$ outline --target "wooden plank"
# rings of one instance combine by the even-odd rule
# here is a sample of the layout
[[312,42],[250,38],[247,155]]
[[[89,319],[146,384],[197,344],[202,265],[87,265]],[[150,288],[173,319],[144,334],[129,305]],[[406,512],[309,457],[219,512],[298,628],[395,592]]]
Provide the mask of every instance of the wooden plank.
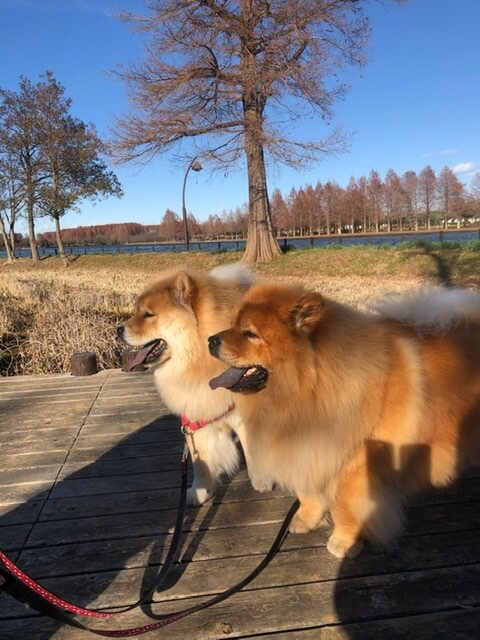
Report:
[[5,406],[2,411],[3,416],[15,413],[15,421],[25,419],[29,419],[33,421],[39,418],[47,418],[54,413],[56,418],[62,417],[66,420],[73,415],[74,416],[79,413],[86,413],[90,408],[93,399],[90,396],[84,399],[68,400],[61,402],[55,402],[55,410],[54,412],[48,403],[36,402],[25,404],[25,400],[13,401],[9,401],[6,410]]
[[256,635],[254,640],[400,640],[473,640],[477,638],[480,625],[480,608],[473,607],[472,609],[451,609],[446,611],[378,620],[369,620],[364,623],[317,627],[307,630],[296,630],[284,633],[273,633],[265,635]]
[[[439,612],[398,617],[348,624],[323,625],[310,629],[297,629],[290,632],[275,632],[258,635],[242,635],[244,639],[250,638],[258,640],[416,640],[473,640],[477,638],[480,621],[480,612],[478,608],[470,609],[451,609]],[[60,640],[69,638],[67,629],[58,630],[55,622],[40,618],[31,617],[26,620],[4,622],[2,628],[2,640],[17,640],[21,637],[25,637],[25,631],[35,629],[35,640],[48,640],[52,638]],[[218,631],[220,635],[211,636],[211,640],[218,638],[236,637],[226,622]],[[170,631],[174,631],[174,626],[159,632],[157,638],[169,638]],[[86,640],[92,637],[90,634],[78,632],[77,639]]]
[[[5,432],[0,432],[0,447],[3,453],[5,446],[5,451],[10,452],[23,448],[39,451],[45,450],[45,444],[50,443],[50,447],[58,448],[59,445],[67,449],[73,441],[80,427],[79,425],[69,425],[59,428],[40,429],[18,432],[13,436]],[[29,448],[35,445],[35,450]]]
[[[12,456],[33,453],[42,453],[50,450],[55,451],[68,451],[75,439],[75,435],[69,435],[70,431],[63,435],[57,433],[52,439],[45,438],[37,441],[26,438],[19,441],[15,438],[12,442],[0,442],[1,455],[7,454]],[[78,428],[75,428],[74,434],[78,433]]]
[[177,438],[161,443],[156,441],[143,443],[141,442],[126,443],[122,445],[122,439],[118,445],[112,447],[111,442],[109,437],[97,437],[94,441],[90,442],[80,437],[70,451],[68,459],[71,463],[80,462],[98,462],[101,457],[101,461],[112,460],[124,460],[154,456],[161,456],[170,457],[178,462],[178,455],[182,451],[183,445],[182,441]]
[[[424,571],[451,566],[463,566],[467,569],[480,561],[480,546],[478,540],[478,532],[457,532],[453,535],[422,536],[406,544],[403,553],[382,551],[378,549],[370,548],[354,561],[340,561],[334,557],[323,547],[289,549],[285,547],[251,585],[251,589],[264,589],[335,581],[340,572],[341,580],[414,571]],[[60,592],[68,598],[77,598],[83,603],[92,602],[95,607],[123,606],[129,604],[149,584],[153,583],[159,569],[159,561],[166,553],[162,545],[149,545],[149,565],[124,569],[93,572],[86,565],[82,574],[72,575],[68,563],[54,566],[49,574],[39,574],[40,565],[34,566],[32,573],[53,591]],[[221,592],[252,571],[262,559],[261,554],[184,562],[175,565],[168,590],[156,594],[154,600],[158,602]],[[273,541],[273,537],[264,541],[266,548]],[[25,566],[25,554],[21,555],[20,563]]]
[[[161,562],[166,546],[170,543],[171,535],[156,535],[118,539],[103,539],[99,541],[77,542],[69,544],[45,546],[41,548],[26,548],[21,555],[22,567],[40,577],[71,574],[82,574],[87,570],[91,572],[99,572],[144,567],[150,563],[157,563]],[[187,535],[182,554],[183,561],[195,561],[244,556],[266,553],[278,530],[278,524],[239,527],[229,530],[200,531]],[[292,549],[325,546],[328,535],[323,529],[300,537],[291,535],[287,539],[283,548]]]
[[70,374],[58,374],[38,376],[14,376],[1,379],[1,389],[5,392],[26,390],[29,391],[35,391],[39,389],[70,389],[99,388],[105,383],[108,373],[107,371],[102,371],[95,375],[84,379],[72,377]]
[[4,470],[12,468],[20,469],[35,468],[52,465],[53,464],[60,465],[64,462],[66,455],[66,450],[62,448],[58,449],[51,449],[44,451],[37,452],[25,451],[25,450],[14,453],[9,453],[5,454],[2,449],[0,460],[0,470]]
[[[177,510],[164,510],[150,509],[146,511],[138,511],[133,515],[128,513],[107,515],[90,518],[71,519],[67,521],[48,521],[38,522],[34,527],[28,542],[29,547],[74,543],[86,541],[119,539],[160,535],[172,532]],[[239,528],[272,524],[279,526],[291,503],[291,497],[253,502],[234,502],[205,506],[187,511],[184,527],[185,531],[205,531],[208,527],[210,531]],[[452,509],[446,508],[431,513],[428,509],[421,512],[406,531],[407,536],[446,530],[452,531],[478,528],[478,504],[475,509],[462,509],[461,517],[456,513],[452,518]],[[318,532],[318,537],[322,542],[326,542],[326,533],[323,529]]]
[[53,483],[60,469],[60,465],[51,465],[34,468],[20,468],[16,467],[0,471],[0,491],[5,487],[9,485],[13,485],[45,483],[48,482]]
[[131,404],[128,406],[123,406],[116,411],[106,406],[100,409],[94,408],[90,413],[90,417],[106,418],[110,416],[119,416],[134,417],[139,415],[146,416],[148,421],[156,419],[159,413],[158,408],[155,404],[150,402],[143,405]]
[[39,482],[35,483],[16,485],[10,485],[3,487],[0,493],[0,505],[9,505],[24,502],[31,500],[36,501],[45,499],[51,487],[51,482]]
[[[52,521],[40,522],[35,525],[28,542],[28,547],[70,543],[80,541],[158,535],[171,531],[175,522],[176,510],[165,510],[159,511],[151,509],[147,511],[138,512],[132,517],[114,514],[89,518],[71,519],[67,521]],[[291,503],[291,497],[242,503],[238,502],[204,506],[187,511],[184,527],[185,531],[223,529],[239,526],[268,524],[281,521]]]
[[[36,419],[17,420],[11,429],[7,420],[0,429],[0,437],[5,440],[4,435],[10,433],[11,440],[16,440],[24,436],[22,434],[32,434],[33,432],[40,434],[44,431],[48,435],[52,429],[61,429],[65,427],[76,427],[78,430],[85,420],[85,415],[81,413],[75,416],[71,416],[67,419],[64,417],[57,418],[44,416]],[[8,433],[7,431],[8,424]]]
[[36,404],[43,401],[47,402],[59,400],[67,400],[77,398],[83,398],[90,397],[94,399],[99,389],[98,385],[91,388],[40,388],[34,391],[25,389],[21,389],[13,391],[4,391],[0,386],[0,403],[21,402],[28,402],[34,399]]
[[145,426],[144,422],[144,428],[136,431],[132,434],[125,433],[124,431],[109,433],[102,432],[101,428],[95,431],[87,433],[83,427],[76,442],[76,447],[83,448],[90,448],[93,446],[130,446],[133,444],[146,444],[150,443],[155,444],[174,442],[178,443],[180,439],[179,431],[163,430],[155,424]]
[[53,490],[52,497],[56,498],[63,497],[83,496],[99,494],[110,494],[146,490],[150,487],[155,488],[178,486],[178,475],[170,471],[159,472],[148,474],[139,473],[126,476],[113,476],[89,478],[68,478],[56,485]]
[[[177,622],[168,629],[168,640],[191,638],[198,640],[209,640],[226,637],[243,638],[256,634],[293,629],[309,629],[313,626],[352,623],[367,619],[426,614],[461,607],[476,607],[480,597],[480,565],[470,565],[466,567],[442,568],[426,571],[415,571],[385,576],[379,576],[287,586],[280,589],[255,589],[236,594],[225,602]],[[28,633],[41,628],[37,619],[24,619],[16,620],[15,631],[22,637],[28,637]],[[153,606],[155,612],[166,613],[177,610],[179,603],[183,607],[198,603],[200,598],[190,598],[177,602],[169,602]],[[60,629],[51,636],[57,640],[84,640],[86,634],[70,629]],[[134,613],[121,616],[122,627],[137,624],[145,618]],[[112,627],[112,622],[96,623],[96,627]]]
[[90,436],[113,434],[133,435],[142,431],[147,430],[151,432],[157,432],[162,435],[164,440],[168,434],[168,439],[172,439],[183,440],[180,430],[180,424],[178,419],[172,419],[169,417],[161,417],[158,411],[155,415],[143,414],[139,414],[135,420],[127,420],[118,416],[112,420],[98,420],[94,421],[90,418],[87,419],[82,429],[82,437],[87,438]]
[[11,503],[7,505],[0,505],[0,526],[31,523],[35,522],[39,515],[41,508],[44,503],[44,500],[31,500],[24,503]]
[[22,525],[0,526],[0,547],[3,551],[20,550],[24,545],[31,529],[31,524],[22,524]]
[[120,446],[112,448],[107,445],[100,446],[80,447],[77,442],[69,453],[68,462],[72,464],[79,463],[93,463],[98,462],[101,457],[102,461],[113,460],[125,460],[148,457],[158,457],[165,461],[168,459],[178,466],[179,456],[183,448],[182,440],[178,439],[160,444],[156,443],[138,444],[133,443],[128,446]]
[[141,430],[148,427],[150,429],[157,428],[161,432],[163,429],[159,427],[165,427],[164,430],[177,433],[177,438],[180,434],[180,424],[178,419],[176,420],[167,419],[168,415],[162,415],[161,409],[153,412],[143,412],[131,413],[127,415],[114,414],[107,416],[93,416],[90,414],[85,421],[85,436],[98,434],[103,431],[107,433],[126,433]]
[[[108,508],[111,513],[120,514],[130,514],[151,509],[158,510],[169,510],[177,508],[179,497],[179,488],[159,489],[140,492],[108,495]],[[41,516],[40,520],[63,520],[71,518],[105,516],[105,495],[94,496],[54,499],[50,498],[46,504]],[[253,492],[249,481],[239,482],[230,483],[219,488],[212,502],[216,504],[222,503],[264,500],[281,497],[287,497],[286,493],[278,489],[273,492],[267,493]]]
[[[41,557],[50,564],[64,565],[66,550],[68,561],[75,564],[68,569],[75,573],[88,567],[93,571],[107,570],[118,566],[119,561],[126,563],[119,566],[143,566],[147,561],[143,549],[154,543],[161,549],[169,541],[164,532],[173,529],[175,512],[153,513],[140,520],[140,514],[121,518],[103,519],[96,523],[94,518],[82,529],[72,527],[72,522],[47,522],[37,523],[28,542],[28,546],[43,545]],[[250,507],[249,518],[235,521],[235,527],[225,528],[234,519],[235,503],[223,509],[215,506],[209,511],[198,509],[198,515],[190,514],[186,526],[187,530],[198,531],[186,554],[188,558],[193,557],[197,560],[265,552],[274,537],[286,510],[281,510],[282,499],[278,499],[267,514],[273,522],[261,514],[266,503]],[[330,534],[330,527],[322,527],[305,535],[292,535],[287,538],[286,548],[296,548],[325,546]],[[432,535],[443,531],[438,524],[439,518],[432,521],[430,514],[426,514],[423,521],[409,528],[397,544],[403,547],[413,544],[410,539],[417,540],[419,535]],[[453,536],[454,532],[472,530],[478,532],[478,520],[466,517],[453,511],[456,520],[446,531]],[[25,551],[27,564],[29,559],[39,554],[34,548]],[[444,521],[449,519],[444,513]],[[62,546],[54,546],[61,541]]]
[[[120,494],[166,488],[180,487],[180,476],[178,472],[165,470],[146,474],[141,472],[124,476],[124,475],[89,478],[82,478],[68,477],[54,487],[52,498]],[[246,470],[241,470],[230,482],[243,482],[247,480]]]
[[[93,460],[91,464],[87,464],[84,462],[70,462],[70,458],[62,469],[60,479],[64,479],[69,476],[74,474],[76,478],[82,478],[111,476],[120,475],[124,476],[141,472],[144,473],[151,473],[161,471],[179,471],[180,466],[179,455],[175,456],[170,454],[153,456],[131,459],[106,459]],[[1,471],[0,473],[0,485],[1,483]]]

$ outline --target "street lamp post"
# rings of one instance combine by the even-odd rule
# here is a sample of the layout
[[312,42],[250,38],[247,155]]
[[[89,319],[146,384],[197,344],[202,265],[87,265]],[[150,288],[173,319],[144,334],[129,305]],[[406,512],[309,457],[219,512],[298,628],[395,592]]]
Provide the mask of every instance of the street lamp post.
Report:
[[191,160],[189,164],[184,177],[182,193],[182,212],[184,231],[184,240],[185,250],[189,252],[189,238],[188,227],[187,214],[185,200],[185,194],[187,178],[190,170],[197,172],[201,171],[203,168],[201,164],[197,160],[197,156]]

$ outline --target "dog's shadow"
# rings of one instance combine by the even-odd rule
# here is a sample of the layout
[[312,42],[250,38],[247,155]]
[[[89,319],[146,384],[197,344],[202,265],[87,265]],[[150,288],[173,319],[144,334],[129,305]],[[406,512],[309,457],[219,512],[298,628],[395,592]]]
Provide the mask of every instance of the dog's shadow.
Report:
[[[0,547],[26,571],[60,596],[80,606],[87,606],[98,599],[122,571],[137,568],[144,573],[140,586],[126,594],[120,585],[119,602],[114,596],[107,598],[110,606],[132,604],[150,592],[167,553],[175,523],[180,489],[180,459],[184,437],[171,429],[172,416],[162,416],[125,437],[97,459],[58,481],[29,534],[24,548],[12,538],[12,530],[17,524],[31,522],[40,502],[45,499],[46,492],[39,493],[0,517]],[[194,556],[219,508],[230,482],[225,478],[218,488],[214,501],[201,508],[187,507],[181,544],[181,554],[160,591],[169,590],[182,576],[189,560]],[[0,593],[0,610],[1,638],[18,640],[20,627],[31,638],[46,640],[54,635],[61,625],[55,621],[31,617],[18,627],[15,621],[26,616],[23,607],[7,595]],[[112,463],[123,463],[129,468],[119,479],[113,493],[106,493],[112,482]],[[155,454],[163,445],[157,441],[166,423],[171,430],[166,453]],[[92,495],[81,495],[84,480],[94,487]],[[137,485],[134,476],[142,473],[143,464],[146,470]],[[109,515],[109,503],[114,497],[114,511]],[[168,487],[162,489],[162,478],[169,478]],[[111,625],[121,627],[121,617]],[[134,458],[129,458],[129,449],[136,452]],[[35,629],[35,635],[29,635],[29,628]],[[82,506],[89,511],[82,516]],[[87,564],[90,557],[93,563],[92,568]],[[143,610],[150,610],[147,602]],[[27,616],[36,615],[29,610]],[[163,469],[166,460],[168,469]]]
[[[480,468],[474,466],[449,487],[440,489],[428,488],[408,500],[405,515],[405,530],[391,547],[386,549],[367,542],[361,554],[355,558],[343,560],[340,565],[334,591],[334,604],[344,639],[353,640],[380,640],[387,639],[445,640],[455,638],[472,640],[477,637],[480,626],[480,582],[479,578],[480,546],[479,524]],[[431,451],[427,445],[406,445],[400,452],[400,469],[393,470],[393,454],[390,444],[375,442],[369,449],[369,469],[378,469],[380,455],[382,467],[408,478],[414,471],[418,482],[428,485],[431,477]],[[464,459],[475,455],[474,446],[480,424],[478,410],[465,419],[458,448],[458,467],[464,467]],[[376,511],[371,517],[378,518],[382,514]],[[375,481],[371,472],[371,487]]]

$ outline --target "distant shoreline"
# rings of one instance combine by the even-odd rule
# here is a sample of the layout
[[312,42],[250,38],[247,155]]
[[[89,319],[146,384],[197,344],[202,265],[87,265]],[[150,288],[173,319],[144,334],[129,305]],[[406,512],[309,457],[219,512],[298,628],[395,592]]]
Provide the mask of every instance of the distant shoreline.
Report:
[[[302,248],[319,248],[331,245],[338,245],[351,246],[366,244],[376,245],[387,244],[393,245],[414,240],[428,240],[432,242],[452,241],[457,242],[464,242],[480,240],[480,226],[460,228],[384,232],[327,234],[295,236],[278,236],[277,240],[282,249],[286,251],[289,247]],[[184,242],[181,240],[152,242],[109,244],[64,245],[67,255],[83,255],[97,253],[112,253],[173,252],[184,251]],[[203,240],[190,239],[190,251],[224,251],[241,250],[245,247],[246,239],[219,238]],[[58,254],[57,246],[44,246],[39,248],[41,257],[54,256]],[[16,257],[30,257],[30,250],[27,246],[16,250]],[[0,250],[0,258],[6,258],[5,250]]]

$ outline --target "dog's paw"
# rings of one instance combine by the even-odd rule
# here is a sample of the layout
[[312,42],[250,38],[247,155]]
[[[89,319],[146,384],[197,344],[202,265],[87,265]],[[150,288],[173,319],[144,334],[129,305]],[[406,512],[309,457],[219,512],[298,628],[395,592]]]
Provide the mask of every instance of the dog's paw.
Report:
[[253,488],[257,491],[263,493],[272,491],[274,487],[274,481],[270,478],[266,476],[249,476]]
[[333,555],[338,558],[346,558],[344,557],[352,558],[356,557],[361,552],[363,545],[363,541],[359,540],[352,544],[352,542],[344,540],[332,533],[327,543],[327,550]]
[[187,490],[187,504],[191,506],[200,506],[210,499],[213,494],[204,488],[198,488],[192,487]]
[[290,524],[289,529],[289,533],[295,533],[300,534],[307,533],[311,530],[308,526],[297,513],[294,516]]

